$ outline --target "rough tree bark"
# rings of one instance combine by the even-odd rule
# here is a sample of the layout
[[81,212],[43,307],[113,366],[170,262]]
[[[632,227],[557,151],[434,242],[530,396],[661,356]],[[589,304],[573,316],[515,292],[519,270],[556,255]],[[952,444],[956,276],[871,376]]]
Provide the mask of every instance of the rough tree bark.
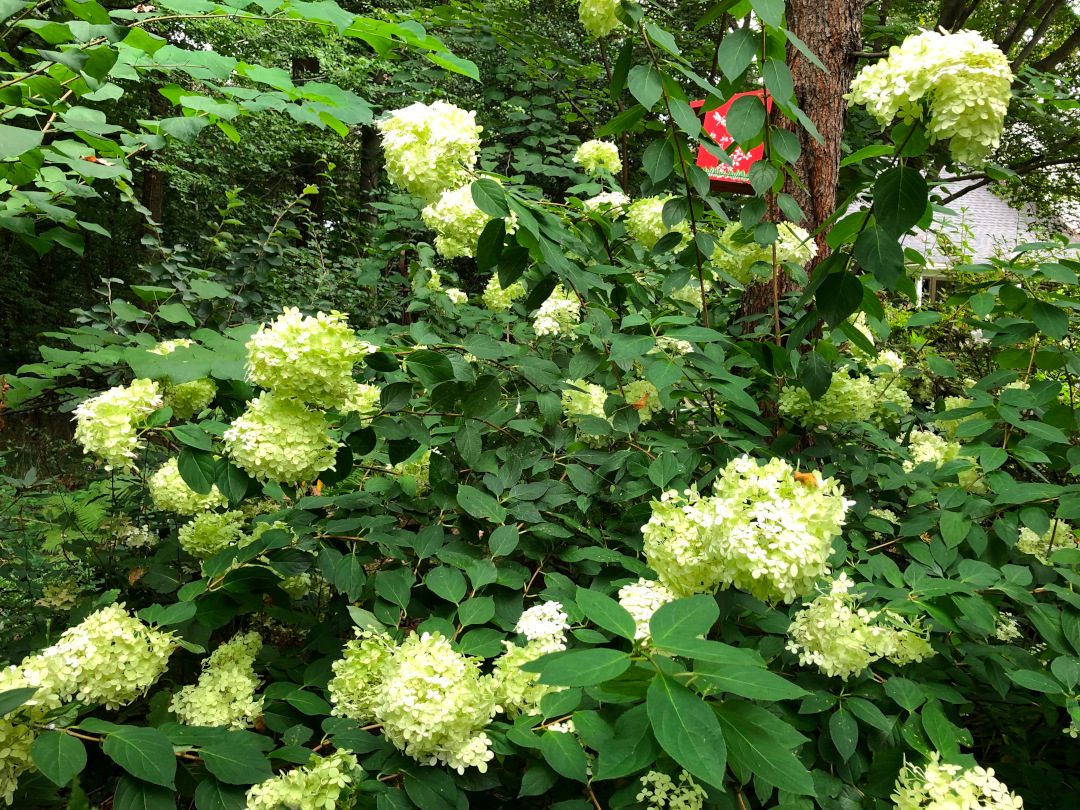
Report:
[[[792,196],[804,212],[805,218],[800,224],[812,233],[836,211],[842,140],[848,104],[843,97],[849,90],[857,67],[857,55],[861,49],[861,32],[863,0],[787,0],[787,26],[826,65],[824,72],[793,46],[788,44],[787,59],[794,81],[796,102],[821,134],[820,143],[803,128],[784,119],[780,119],[780,127],[795,130],[801,146],[801,156],[794,170],[802,186],[789,180],[783,190]],[[744,294],[741,315],[748,316],[773,311],[773,286],[770,282],[749,288]],[[778,292],[781,296],[799,287],[793,279],[781,269]],[[823,232],[816,237],[818,253],[809,271],[829,253]]]

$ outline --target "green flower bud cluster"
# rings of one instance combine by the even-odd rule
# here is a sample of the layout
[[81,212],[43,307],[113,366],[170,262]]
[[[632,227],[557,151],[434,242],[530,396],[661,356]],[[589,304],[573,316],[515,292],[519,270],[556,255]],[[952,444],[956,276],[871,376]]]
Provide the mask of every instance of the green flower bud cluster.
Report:
[[922,660],[935,654],[923,630],[917,623],[909,625],[892,611],[870,611],[859,606],[862,596],[850,592],[854,584],[844,573],[832,583],[830,593],[819,595],[803,610],[798,613],[789,627],[788,650],[798,655],[802,666],[814,665],[827,675],[840,677],[845,680],[864,671],[875,661],[885,658],[899,665]]
[[320,473],[333,467],[338,444],[327,433],[323,411],[306,409],[298,400],[279,397],[265,392],[250,402],[247,409],[224,434],[227,452],[234,463],[260,481],[272,480],[288,483],[316,480]]
[[[471,185],[465,185],[456,189],[444,191],[437,201],[423,209],[421,216],[426,225],[436,233],[435,248],[443,258],[471,257],[475,256],[481,234],[492,218],[478,208],[472,196]],[[507,235],[517,230],[517,216],[513,214],[504,219]]]
[[662,214],[666,202],[674,197],[670,196],[664,197],[655,197],[639,199],[632,204],[627,211],[626,224],[630,236],[642,244],[646,249],[651,250],[662,237],[671,232],[677,232],[685,235],[689,233],[689,224],[684,220],[669,228],[663,223]]
[[995,777],[993,769],[987,769],[977,766],[965,769],[961,766],[942,762],[940,754],[936,751],[931,753],[929,761],[923,769],[907,763],[900,774],[891,797],[897,810],[984,810],[1023,810],[1023,800],[1009,791],[1008,787]]
[[816,401],[804,387],[794,385],[785,387],[779,395],[778,408],[781,414],[809,428],[820,427],[829,428],[838,424],[863,421],[869,421],[881,428],[894,424],[905,414],[910,412],[912,405],[911,399],[896,379],[890,377],[852,376],[841,370],[833,374],[827,392]]
[[218,388],[215,382],[208,378],[196,380],[166,387],[163,397],[163,404],[172,408],[174,416],[181,420],[189,420],[197,413],[210,405],[217,393]]
[[972,165],[982,165],[990,153],[999,146],[1014,79],[1007,56],[994,44],[973,31],[965,30],[949,33],[925,30],[890,49],[888,58],[862,69],[853,81],[848,99],[850,104],[864,104],[883,129],[898,115],[906,122],[923,119],[925,107],[929,114],[927,128],[931,141],[950,139],[950,148],[955,161]]
[[1053,552],[1063,549],[1080,547],[1080,543],[1072,526],[1063,520],[1052,519],[1048,530],[1041,535],[1026,526],[1021,528],[1016,548],[1023,553],[1032,555],[1045,565],[1049,563],[1049,558]]
[[579,0],[579,19],[589,35],[596,38],[602,37],[609,34],[622,24],[614,14],[620,5],[620,0]]
[[615,176],[622,170],[622,162],[616,144],[600,140],[589,140],[581,145],[577,150],[573,158],[574,162],[580,165],[587,173],[595,175],[602,169]]
[[[715,266],[742,284],[748,285],[762,282],[771,277],[771,268],[773,264],[773,244],[761,245],[742,229],[740,223],[732,223],[722,231],[711,259]],[[777,226],[776,259],[778,263],[790,263],[803,267],[817,254],[817,245],[806,230],[789,222],[778,222]],[[769,266],[767,272],[761,264],[757,269],[753,266],[759,263]]]
[[226,505],[228,501],[213,484],[210,493],[204,495],[197,493],[189,487],[180,475],[177,458],[171,458],[151,476],[148,483],[150,495],[155,507],[160,510],[183,515],[194,515],[202,511]]
[[294,769],[255,785],[248,790],[246,797],[246,810],[351,810],[355,805],[355,787],[363,779],[363,772],[354,755],[341,749],[326,757],[321,757],[313,754],[307,766]]
[[240,729],[252,727],[262,711],[262,700],[254,695],[262,680],[255,675],[253,666],[255,658],[262,646],[262,637],[256,632],[239,633],[215,650],[203,663],[203,671],[200,675],[197,684],[185,686],[173,696],[169,706],[181,723],[192,726]]
[[486,306],[490,311],[499,312],[507,310],[514,301],[524,297],[526,293],[526,288],[522,282],[516,281],[506,288],[501,288],[497,274],[488,281],[481,298]]
[[130,470],[133,466],[139,439],[139,432],[147,417],[162,406],[162,398],[158,383],[148,379],[137,379],[127,386],[118,386],[82,402],[75,410],[76,426],[74,438],[83,448],[85,453],[92,453],[104,461],[106,470]]
[[441,100],[429,105],[417,103],[395,111],[376,124],[382,134],[385,165],[391,182],[420,197],[429,204],[435,202],[443,191],[460,187],[468,181],[467,169],[472,169],[476,164],[480,142],[479,135],[483,128],[475,123],[475,112],[469,112]]
[[715,484],[715,497],[704,497],[692,488],[681,494],[671,490],[652,503],[652,516],[643,529],[645,558],[662,583],[678,598],[723,587],[738,587],[765,601],[789,602],[813,592],[815,581],[829,571],[827,563],[833,540],[840,535],[845,513],[853,503],[843,497],[843,488],[832,479],[819,480],[813,473],[799,474],[782,459],[773,459],[760,466],[747,455],[729,461]]
[[206,560],[233,545],[239,540],[243,530],[244,516],[241,511],[229,511],[222,513],[206,511],[179,528],[179,544],[183,550],[200,560]]
[[345,657],[333,665],[335,676],[328,686],[335,713],[382,725],[384,734],[400,750],[424,764],[433,765],[441,761],[462,774],[467,767],[476,767],[483,772],[493,755],[485,728],[498,710],[493,676],[480,674],[480,661],[455,651],[448,640],[437,633],[415,633],[395,648],[389,638],[360,632],[359,642],[346,646]]

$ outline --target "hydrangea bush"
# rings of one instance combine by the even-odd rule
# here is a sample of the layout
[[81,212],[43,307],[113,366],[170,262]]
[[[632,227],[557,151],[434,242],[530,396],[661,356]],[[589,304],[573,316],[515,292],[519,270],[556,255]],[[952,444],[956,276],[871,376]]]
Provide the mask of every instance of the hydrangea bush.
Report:
[[[1078,405],[1074,401],[1077,262],[1062,249],[1052,262],[1026,248],[936,307],[917,309],[906,269],[883,260],[933,204],[915,160],[893,154],[866,174],[869,205],[820,240],[803,232],[782,183],[792,168],[779,148],[766,158],[776,177],[740,206],[714,195],[683,144],[701,136],[679,78],[696,73],[636,3],[580,2],[585,32],[626,39],[610,90],[640,106],[652,143],[625,155],[638,186],[603,190],[622,157],[605,142],[564,158],[583,185],[553,201],[480,157],[478,114],[440,101],[419,101],[378,119],[389,179],[428,209],[429,240],[382,258],[399,269],[403,322],[365,327],[344,313],[288,308],[267,322],[219,329],[153,326],[161,335],[119,336],[100,386],[75,409],[76,439],[99,470],[98,514],[42,541],[43,552],[99,572],[102,587],[77,593],[68,618],[12,638],[0,682],[0,796],[14,807],[67,806],[199,810],[443,810],[476,807],[876,810],[1071,807],[1077,790],[1080,663]],[[1002,117],[1001,61],[984,43],[916,35],[891,68],[864,75],[852,98],[863,104],[871,84],[892,95],[879,112],[923,119],[965,159],[986,154]],[[788,39],[770,5],[752,2],[765,44],[752,62],[774,78]],[[188,409],[167,404],[157,381],[210,381],[216,393]],[[784,275],[799,283],[759,313],[744,288]],[[774,97],[774,111],[798,122],[794,98]],[[756,138],[785,140],[764,115]],[[897,80],[920,81],[899,107]],[[466,216],[434,216],[447,198]],[[975,94],[974,76],[993,79]]]

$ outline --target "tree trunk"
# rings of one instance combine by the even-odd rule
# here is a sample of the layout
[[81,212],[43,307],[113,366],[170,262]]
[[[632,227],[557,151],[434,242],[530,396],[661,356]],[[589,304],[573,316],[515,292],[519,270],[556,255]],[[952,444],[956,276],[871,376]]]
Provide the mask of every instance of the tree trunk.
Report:
[[[783,189],[798,203],[805,216],[800,224],[813,234],[836,210],[842,142],[848,102],[842,97],[849,91],[857,66],[856,54],[861,51],[861,28],[863,3],[859,0],[787,0],[787,26],[826,67],[824,72],[792,45],[788,44],[787,57],[794,81],[796,102],[822,136],[819,143],[805,128],[784,118],[780,120],[779,126],[796,132],[802,150],[795,171],[801,185],[788,180]],[[773,311],[773,290],[770,282],[748,288],[744,294],[740,315],[747,316]],[[829,252],[824,232],[815,236],[818,257],[807,267],[809,273]],[[779,272],[779,292],[781,296],[800,287],[782,268]]]
[[377,129],[372,125],[365,125],[360,128],[361,145],[360,150],[359,195],[362,205],[361,213],[358,218],[369,227],[373,227],[377,221],[377,215],[372,203],[376,200],[379,187],[381,160],[380,140]]

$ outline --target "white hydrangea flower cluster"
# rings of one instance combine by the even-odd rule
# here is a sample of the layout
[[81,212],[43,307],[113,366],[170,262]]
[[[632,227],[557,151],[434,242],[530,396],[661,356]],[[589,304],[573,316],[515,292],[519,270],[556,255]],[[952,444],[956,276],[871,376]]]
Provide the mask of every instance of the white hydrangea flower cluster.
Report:
[[327,434],[323,412],[309,410],[296,400],[279,397],[265,392],[250,402],[244,414],[235,420],[224,434],[227,452],[234,463],[260,481],[272,480],[288,483],[315,480],[320,472],[333,468],[337,443]]
[[534,318],[534,329],[537,336],[556,335],[562,334],[568,336],[572,334],[574,326],[580,322],[581,314],[581,303],[577,295],[572,290],[568,291],[560,284],[553,289],[551,294],[539,308]]
[[346,398],[340,409],[342,413],[356,413],[363,420],[368,420],[381,413],[381,388],[375,385],[364,383],[355,383],[354,389]]
[[680,771],[678,784],[666,772],[650,771],[640,778],[642,789],[636,797],[636,801],[646,803],[650,810],[701,810],[707,797],[707,792],[693,780],[692,776],[687,771]]
[[707,295],[713,288],[712,280],[706,279],[702,280],[693,280],[684,285],[670,294],[670,297],[674,300],[682,301],[691,305],[700,311],[703,307],[703,300],[702,287]]
[[209,494],[200,494],[191,489],[179,474],[177,458],[171,458],[150,477],[148,484],[149,493],[155,507],[160,510],[183,515],[194,515],[202,511],[226,505],[228,501],[213,484]]
[[574,162],[580,165],[587,173],[596,175],[602,168],[614,176],[622,170],[622,163],[618,149],[614,143],[595,139],[584,142],[577,150],[573,158]]
[[650,623],[653,614],[663,605],[675,600],[675,594],[661,582],[642,579],[625,585],[618,590],[618,603],[629,612],[635,621],[635,642],[643,646],[648,646],[651,640]]
[[[475,255],[482,232],[492,218],[479,209],[472,196],[470,184],[443,192],[437,201],[423,209],[421,216],[426,225],[436,233],[435,248],[443,258],[471,257]],[[504,219],[507,234],[513,234],[517,228],[517,218],[514,214]]]
[[889,611],[870,611],[860,606],[861,596],[850,592],[854,584],[844,573],[832,582],[830,593],[819,595],[803,610],[798,613],[789,627],[788,651],[798,655],[801,666],[814,665],[827,675],[840,677],[845,680],[866,670],[873,662],[884,658],[901,665],[933,656],[934,652],[927,639],[926,634],[918,624],[906,625],[900,617]]
[[[781,414],[807,427],[829,427],[840,423],[869,421],[882,429],[896,422],[903,414],[910,413],[912,405],[911,397],[891,378],[866,376],[852,377],[842,370],[832,375],[829,388],[821,398],[814,402],[806,388],[794,385],[783,388],[777,405]],[[900,414],[889,408],[890,403],[900,409]]]
[[222,727],[240,729],[253,727],[262,710],[262,699],[254,696],[262,681],[254,674],[253,663],[262,645],[262,638],[256,631],[238,633],[212,653],[203,663],[203,671],[200,675],[197,684],[185,686],[172,697],[169,709],[176,713],[179,722],[189,726]]
[[355,805],[355,795],[351,790],[363,779],[363,772],[354,755],[341,749],[323,758],[313,754],[309,764],[305,767],[297,768],[252,786],[246,794],[246,810],[345,810],[351,810]]
[[240,511],[229,511],[221,513],[210,511],[205,511],[179,528],[178,532],[180,545],[183,550],[200,560],[206,560],[238,542],[242,533],[244,514]]
[[907,763],[900,774],[891,798],[898,810],[997,810],[1023,810],[1023,799],[1009,791],[1008,787],[994,776],[994,771],[977,766],[970,769],[942,762],[939,752],[933,752],[925,768],[919,768]]
[[424,764],[442,762],[461,773],[468,767],[476,767],[483,773],[494,755],[490,748],[490,740],[484,730],[499,708],[495,699],[495,683],[490,675],[480,675],[480,661],[457,653],[444,637],[437,633],[414,633],[395,648],[389,638],[362,634],[359,642],[346,647],[344,659],[334,664],[335,677],[328,686],[335,713],[381,724],[385,735],[400,750]]
[[189,347],[195,343],[192,340],[184,338],[178,338],[158,342],[155,346],[147,351],[162,356],[167,356],[177,349]]
[[671,356],[681,356],[693,352],[693,347],[691,343],[685,340],[662,335],[656,338],[654,347],[647,354],[653,354],[662,353]]
[[763,600],[790,602],[813,591],[815,581],[828,571],[827,561],[833,540],[840,535],[845,513],[853,503],[843,497],[843,488],[833,479],[819,480],[813,473],[800,475],[782,459],[773,459],[760,466],[747,455],[729,461],[716,483],[714,497],[703,497],[693,488],[681,495],[671,490],[652,503],[652,516],[643,529],[646,560],[662,582],[679,598],[721,587],[737,587]]
[[[961,458],[961,444],[950,441],[928,429],[919,428],[912,431],[907,449],[910,459],[903,462],[904,471],[909,472],[921,463],[932,462],[937,468],[946,463]],[[972,461],[972,467],[959,473],[958,484],[970,492],[979,493],[986,493],[986,484],[982,477],[982,469],[976,462]]]
[[[773,245],[762,246],[753,239],[747,239],[739,223],[730,223],[720,234],[717,246],[712,255],[711,262],[741,284],[748,285],[765,281],[765,276],[755,273],[753,265],[762,261],[771,268],[773,261]],[[788,262],[802,267],[817,255],[817,244],[805,229],[790,222],[778,222],[777,226],[776,257],[779,263]]]
[[627,212],[627,230],[630,236],[642,244],[646,249],[651,250],[662,237],[671,232],[677,232],[685,235],[689,234],[689,223],[684,220],[676,224],[670,229],[665,226],[662,219],[662,214],[665,203],[674,197],[670,195],[666,197],[655,197],[639,199],[630,206]]
[[[605,404],[609,393],[601,386],[582,379],[568,381],[561,395],[563,411],[570,425],[577,427],[584,417],[593,417],[609,421],[605,411]],[[579,430],[576,436],[579,440],[593,447],[603,447],[610,443],[610,436],[588,434]]]
[[1080,547],[1080,543],[1072,527],[1067,522],[1057,519],[1053,519],[1048,530],[1041,536],[1026,526],[1021,529],[1017,545],[1017,549],[1023,553],[1035,556],[1042,564],[1049,564],[1049,558],[1053,552],[1063,549]]
[[436,202],[443,191],[460,187],[468,181],[468,171],[476,165],[482,128],[475,123],[475,112],[469,112],[441,100],[429,105],[417,103],[396,111],[376,124],[382,133],[382,143],[388,175],[392,182],[430,203]]
[[614,14],[620,4],[620,0],[579,0],[579,7],[578,12],[580,21],[590,36],[598,38],[609,34],[622,24]]
[[468,302],[468,294],[457,288],[451,288],[446,291],[448,297],[453,304],[457,307]]
[[1015,614],[1003,611],[995,618],[994,638],[1005,643],[1009,643],[1017,640],[1021,638],[1023,634]]
[[613,219],[617,219],[623,213],[623,209],[629,205],[630,201],[629,197],[621,191],[611,191],[609,192],[602,192],[589,199],[583,200],[583,206],[586,211],[596,211],[600,210],[605,206],[609,207],[609,214]]
[[515,281],[507,288],[502,288],[496,274],[488,282],[482,295],[482,299],[486,307],[493,312],[507,311],[513,302],[524,297],[526,293],[525,285],[520,281]]
[[133,701],[145,693],[165,671],[170,655],[177,645],[171,633],[151,629],[136,617],[126,612],[122,604],[113,604],[91,614],[77,626],[67,629],[53,646],[24,660],[20,666],[21,674],[29,686],[38,686],[65,702],[74,698],[84,702],[104,704],[108,709],[116,709]]
[[20,777],[25,773],[38,770],[30,752],[38,732],[31,724],[43,722],[48,712],[61,706],[62,701],[49,684],[30,683],[24,675],[21,665],[12,665],[0,671],[0,693],[10,690],[38,686],[38,692],[19,709],[5,716],[0,716],[0,796],[8,806],[13,803],[13,797]]
[[352,373],[355,358],[363,353],[358,344],[355,333],[348,325],[344,314],[334,311],[328,314],[320,312],[314,317],[305,316],[296,307],[284,309],[275,321],[262,325],[247,344],[248,358],[246,366],[248,377],[255,384],[271,390],[275,396],[294,398],[301,402],[324,408],[338,407],[355,389]]
[[175,417],[181,420],[188,420],[211,404],[218,391],[216,383],[212,379],[204,378],[166,387],[163,396],[163,405],[171,408]]
[[83,447],[84,453],[92,453],[104,461],[106,470],[127,470],[133,467],[139,440],[139,431],[147,417],[162,406],[163,400],[158,383],[148,379],[137,379],[127,386],[116,386],[105,392],[82,402],[75,410],[76,426],[74,438]]
[[523,647],[510,642],[503,642],[507,650],[495,661],[492,675],[495,687],[495,700],[506,714],[512,718],[521,714],[534,715],[540,713],[539,705],[544,696],[562,689],[538,683],[539,675],[521,670],[521,665],[535,660],[544,654],[566,649],[566,632],[569,628],[568,618],[560,603],[548,600],[525,611],[519,619],[515,629],[526,637],[527,642]]
[[131,525],[122,528],[117,535],[117,540],[126,547],[135,549],[140,548],[146,548],[156,543],[158,537],[151,530],[148,524],[144,524],[140,526]]
[[950,139],[950,149],[955,160],[972,165],[983,165],[988,154],[999,146],[1014,79],[1007,56],[995,45],[976,32],[967,30],[951,33],[924,30],[890,49],[888,58],[863,68],[853,81],[848,98],[851,104],[863,104],[883,128],[898,115],[907,121],[924,118],[923,101],[929,113],[927,128],[932,141]]
[[424,289],[434,292],[443,292],[443,287],[440,273],[435,268],[425,268],[421,267],[416,270],[412,277],[412,285],[414,292],[418,292]]

